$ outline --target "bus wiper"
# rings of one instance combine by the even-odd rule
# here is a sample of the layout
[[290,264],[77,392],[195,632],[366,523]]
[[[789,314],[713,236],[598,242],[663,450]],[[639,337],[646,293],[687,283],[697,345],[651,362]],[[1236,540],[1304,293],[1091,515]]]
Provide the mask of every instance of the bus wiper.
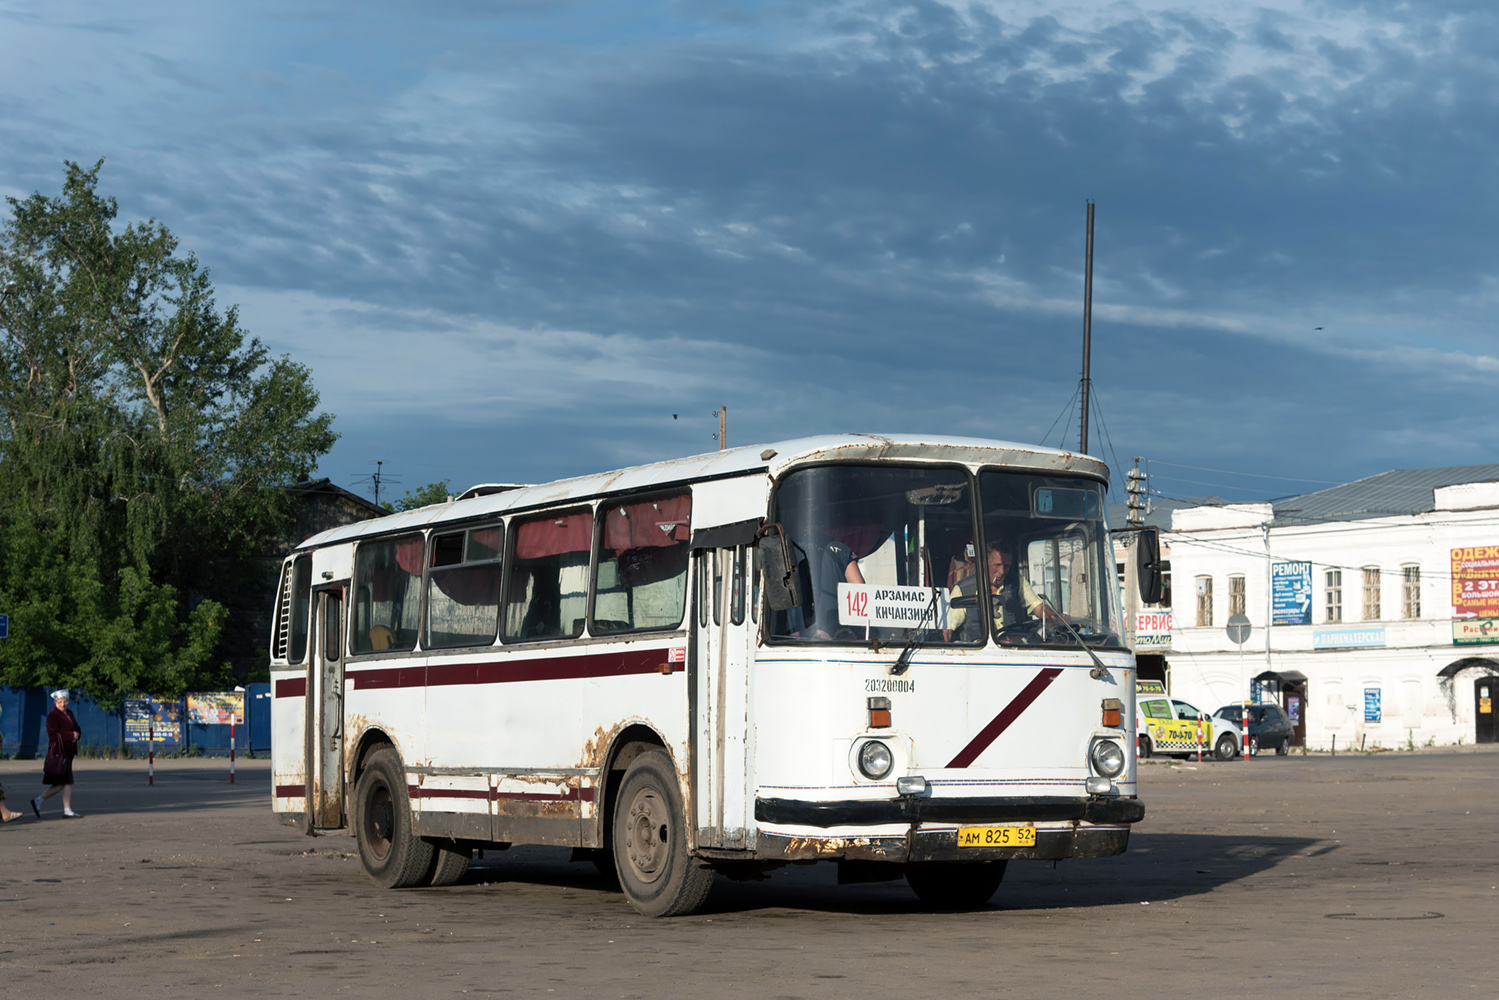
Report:
[[893,675],[903,675],[909,668],[911,659],[915,652],[925,641],[925,636],[928,630],[927,625],[936,609],[938,601],[938,590],[933,587],[931,600],[889,671]]
[[1097,679],[1104,679],[1113,680],[1112,675],[1106,666],[1076,630],[1068,619],[1055,608],[1045,594],[1040,594],[1040,599],[1046,607],[1051,609],[1056,618],[1066,629],[1077,643],[1088,655],[1095,665],[1090,671],[1090,677]]

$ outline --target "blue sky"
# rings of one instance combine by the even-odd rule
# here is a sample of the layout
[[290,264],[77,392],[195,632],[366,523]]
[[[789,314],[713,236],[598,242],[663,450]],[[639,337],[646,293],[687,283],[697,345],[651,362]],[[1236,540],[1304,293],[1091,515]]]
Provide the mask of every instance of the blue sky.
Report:
[[1145,455],[1163,494],[1262,499],[1402,467],[1492,462],[1499,436],[1482,403],[1496,378],[1495,171],[1499,142],[1499,14],[1491,4],[1452,2],[1095,3],[759,2],[152,3],[0,2],[0,194],[58,193],[64,160],[106,160],[101,183],[127,218],[158,218],[211,268],[221,301],[274,350],[309,365],[342,438],[319,471],[348,486],[383,465],[402,490],[431,481],[537,481],[714,449],[715,406],[728,405],[730,445],[841,431],[952,433],[1075,446],[1080,345],[1085,204],[1097,202],[1093,376],[1097,405],[1090,450],[1124,462]]

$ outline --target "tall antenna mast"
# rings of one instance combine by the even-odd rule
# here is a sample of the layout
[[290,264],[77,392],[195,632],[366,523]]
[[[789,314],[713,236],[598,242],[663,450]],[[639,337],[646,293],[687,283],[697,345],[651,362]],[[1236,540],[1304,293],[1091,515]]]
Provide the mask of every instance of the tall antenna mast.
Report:
[[1088,442],[1090,394],[1091,312],[1093,257],[1094,217],[1095,206],[1091,198],[1087,203],[1084,304],[1083,350],[1081,384],[1081,416],[1079,452],[1083,454],[1088,454]]

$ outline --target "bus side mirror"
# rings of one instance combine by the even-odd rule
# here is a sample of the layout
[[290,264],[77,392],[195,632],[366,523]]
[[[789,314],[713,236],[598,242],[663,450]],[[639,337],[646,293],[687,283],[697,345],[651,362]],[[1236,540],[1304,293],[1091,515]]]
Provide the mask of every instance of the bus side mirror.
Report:
[[1147,527],[1138,532],[1135,545],[1136,563],[1136,575],[1138,583],[1140,603],[1147,605],[1158,604],[1163,597],[1163,579],[1160,556],[1159,528]]
[[798,583],[795,564],[791,557],[783,526],[777,522],[762,528],[756,545],[764,575],[764,591],[768,607],[772,610],[783,611],[798,607],[802,604]]

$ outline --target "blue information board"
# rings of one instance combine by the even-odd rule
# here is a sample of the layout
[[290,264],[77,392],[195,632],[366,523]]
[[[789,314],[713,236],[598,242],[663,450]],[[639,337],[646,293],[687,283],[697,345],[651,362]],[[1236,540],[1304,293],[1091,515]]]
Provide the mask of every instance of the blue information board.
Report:
[[1364,722],[1378,723],[1382,721],[1381,700],[1381,689],[1377,687],[1369,687],[1364,689]]
[[1272,563],[1272,625],[1300,625],[1311,624],[1312,589],[1311,562],[1288,561]]

